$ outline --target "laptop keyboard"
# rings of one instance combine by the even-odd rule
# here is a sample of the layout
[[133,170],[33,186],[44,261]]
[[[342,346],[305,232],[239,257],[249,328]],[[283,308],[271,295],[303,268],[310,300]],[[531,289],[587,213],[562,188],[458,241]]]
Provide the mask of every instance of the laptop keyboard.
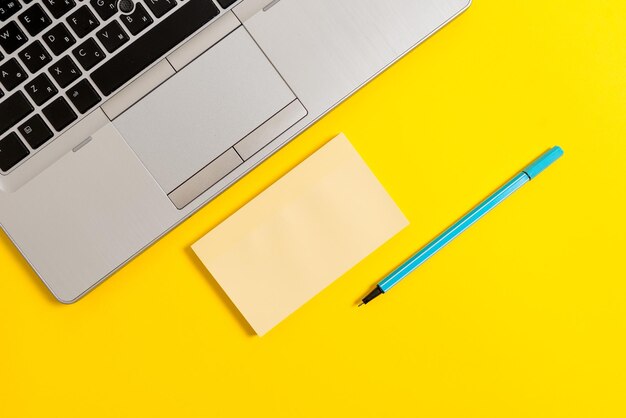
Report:
[[125,84],[225,10],[238,0],[141,0],[0,0],[0,171],[5,174],[27,159]]

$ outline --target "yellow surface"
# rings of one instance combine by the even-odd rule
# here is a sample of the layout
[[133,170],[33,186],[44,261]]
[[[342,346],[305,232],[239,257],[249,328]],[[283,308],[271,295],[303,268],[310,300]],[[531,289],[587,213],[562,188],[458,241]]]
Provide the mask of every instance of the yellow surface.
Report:
[[[76,305],[63,306],[54,301],[3,234],[0,239],[0,417],[499,417],[626,417],[626,219],[626,3],[622,0],[477,0],[470,10],[291,144]],[[188,248],[194,241],[339,132],[345,132],[413,224],[262,339],[254,336]],[[562,145],[567,156],[497,209],[392,292],[365,309],[356,309],[353,302],[384,274],[553,143]]]

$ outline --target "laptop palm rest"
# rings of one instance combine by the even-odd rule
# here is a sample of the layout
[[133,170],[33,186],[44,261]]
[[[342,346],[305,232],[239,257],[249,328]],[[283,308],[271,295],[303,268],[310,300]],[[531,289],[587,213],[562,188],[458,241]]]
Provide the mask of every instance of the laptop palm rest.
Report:
[[246,31],[239,28],[192,62],[112,122],[177,208],[181,209],[238,167],[272,140],[305,116],[307,112]]
[[12,194],[0,196],[0,211],[6,231],[57,299],[67,303],[74,301],[122,265],[180,219],[180,213],[172,205],[148,171],[144,168],[122,137],[111,124],[107,124],[82,143],[67,153],[45,170],[45,175],[37,176]]

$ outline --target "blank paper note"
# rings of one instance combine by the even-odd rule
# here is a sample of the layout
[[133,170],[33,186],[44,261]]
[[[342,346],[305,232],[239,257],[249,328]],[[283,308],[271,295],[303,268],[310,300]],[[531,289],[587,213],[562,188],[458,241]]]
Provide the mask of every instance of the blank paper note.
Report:
[[408,221],[344,135],[339,135],[194,244],[192,248],[259,336],[263,335],[285,318],[408,225]]

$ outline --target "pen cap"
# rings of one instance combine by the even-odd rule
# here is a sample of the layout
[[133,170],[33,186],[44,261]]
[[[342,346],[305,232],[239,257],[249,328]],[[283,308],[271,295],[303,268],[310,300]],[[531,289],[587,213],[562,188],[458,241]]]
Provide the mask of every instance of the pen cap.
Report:
[[538,158],[527,167],[523,170],[531,179],[535,179],[534,178],[562,156],[564,152],[559,146],[556,146],[546,152]]

